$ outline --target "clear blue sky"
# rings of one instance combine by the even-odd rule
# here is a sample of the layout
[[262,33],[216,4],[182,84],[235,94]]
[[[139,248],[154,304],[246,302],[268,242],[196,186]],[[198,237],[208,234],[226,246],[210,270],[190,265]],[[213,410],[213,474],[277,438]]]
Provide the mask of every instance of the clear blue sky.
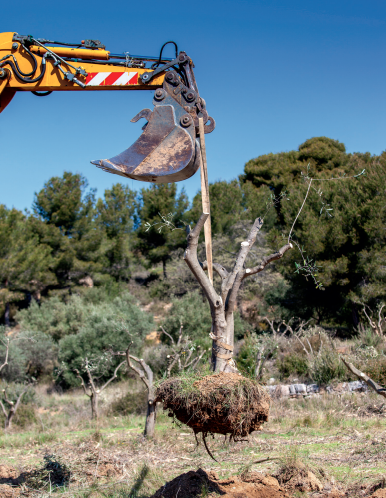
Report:
[[[361,151],[379,155],[386,147],[386,2],[378,0],[254,0],[200,0],[192,2],[130,1],[34,1],[2,1],[1,30],[72,42],[87,38],[99,38],[110,51],[149,55],[158,54],[161,45],[168,40],[173,40],[194,59],[200,94],[206,99],[208,111],[218,123],[215,131],[207,137],[209,180],[232,179],[242,173],[245,162],[261,154],[295,149],[308,138],[323,135],[342,141],[349,152]],[[0,203],[22,209],[31,207],[34,195],[51,176],[62,175],[64,170],[83,173],[100,195],[118,179],[90,165],[89,160],[114,156],[132,144],[141,132],[142,123],[132,124],[129,120],[144,107],[152,107],[152,92],[70,92],[55,94],[41,100],[30,94],[18,94],[0,117],[1,168]],[[199,173],[182,184],[191,198],[199,188]],[[129,187],[140,188],[147,185],[129,180]]]

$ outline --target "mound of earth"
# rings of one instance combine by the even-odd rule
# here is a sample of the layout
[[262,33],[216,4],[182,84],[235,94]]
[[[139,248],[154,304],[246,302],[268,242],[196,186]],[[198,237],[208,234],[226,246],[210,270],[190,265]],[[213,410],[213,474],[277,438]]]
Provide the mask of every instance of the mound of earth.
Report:
[[0,464],[0,497],[5,498],[17,498],[20,494],[20,490],[14,487],[19,485],[19,472],[11,466]]
[[270,399],[264,388],[255,381],[246,378],[236,373],[220,373],[206,376],[191,383],[188,378],[172,378],[163,382],[156,391],[156,401],[162,401],[164,410],[169,409],[169,416],[173,416],[179,421],[192,428],[195,433],[214,433],[226,435],[230,434],[232,439],[245,437],[252,432],[260,429],[262,424],[268,420]]
[[209,498],[216,498],[219,494],[223,498],[290,498],[289,494],[281,488],[277,480],[270,476],[266,476],[257,472],[251,472],[246,475],[237,476],[233,476],[227,479],[219,479],[215,471],[207,472],[199,468],[197,471],[191,471],[177,477],[160,488],[151,498],[197,498],[205,495]]
[[323,490],[323,485],[313,472],[298,464],[299,465],[288,465],[281,468],[278,472],[274,474],[281,486],[289,491],[307,492],[314,491],[319,491]]

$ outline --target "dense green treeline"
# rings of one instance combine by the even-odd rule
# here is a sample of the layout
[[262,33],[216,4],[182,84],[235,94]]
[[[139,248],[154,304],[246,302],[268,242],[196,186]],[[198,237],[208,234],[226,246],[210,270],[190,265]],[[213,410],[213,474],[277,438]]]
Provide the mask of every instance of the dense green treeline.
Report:
[[[256,279],[246,287],[242,297],[249,299],[258,295],[257,312],[314,319],[325,326],[356,326],[360,317],[360,302],[366,302],[373,308],[385,298],[386,258],[385,254],[386,236],[385,224],[386,154],[372,156],[368,153],[347,154],[343,144],[331,139],[320,137],[308,140],[293,151],[261,156],[248,162],[239,178],[229,182],[219,181],[210,184],[212,226],[214,238],[214,255],[224,264],[231,265],[241,237],[254,217],[264,216],[264,230],[259,241],[264,250],[275,249],[283,245],[306,194],[308,185],[304,180],[305,173],[314,179],[307,202],[295,226],[293,237],[303,251],[293,249],[274,267],[281,275],[274,284]],[[51,298],[65,301],[88,287],[130,286],[135,272],[142,267],[144,276],[135,280],[145,286],[153,281],[153,292],[164,301],[172,294],[181,296],[198,288],[180,266],[181,252],[185,244],[185,225],[196,221],[201,213],[200,194],[195,195],[191,206],[183,189],[178,192],[175,184],[157,185],[135,192],[119,182],[98,198],[83,176],[67,172],[60,178],[51,178],[36,195],[31,212],[22,212],[0,205],[0,316],[3,324],[10,326],[19,310]],[[317,279],[325,290],[316,289],[313,276],[295,272],[295,263],[302,264],[304,258],[309,258],[319,267]],[[358,174],[365,169],[366,173],[354,179],[343,179]],[[262,257],[257,247],[254,258]],[[333,177],[339,180],[325,181]]]

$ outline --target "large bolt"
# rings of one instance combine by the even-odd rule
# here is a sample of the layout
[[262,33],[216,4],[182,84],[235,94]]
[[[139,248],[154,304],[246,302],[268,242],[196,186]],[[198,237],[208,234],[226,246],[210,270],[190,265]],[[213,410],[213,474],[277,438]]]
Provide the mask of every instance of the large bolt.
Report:
[[192,102],[193,101],[195,97],[193,93],[191,92],[190,92],[186,95],[186,99],[188,102]]
[[19,46],[18,43],[13,43],[12,45],[12,49],[16,50],[16,48],[17,50]]
[[162,100],[165,96],[165,91],[162,89],[160,88],[155,91],[155,98],[158,100]]
[[190,115],[188,114],[184,114],[186,115],[183,115],[180,122],[183,127],[188,127],[192,123],[192,119]]

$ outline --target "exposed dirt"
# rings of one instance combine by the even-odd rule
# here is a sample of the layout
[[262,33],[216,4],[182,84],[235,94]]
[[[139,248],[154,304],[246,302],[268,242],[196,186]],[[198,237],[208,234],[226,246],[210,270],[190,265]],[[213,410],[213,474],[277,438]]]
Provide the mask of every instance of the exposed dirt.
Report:
[[3,498],[16,498],[20,496],[20,489],[16,488],[13,488],[12,486],[5,484],[0,484],[0,497]]
[[298,464],[293,466],[287,465],[274,474],[281,486],[288,491],[297,491],[302,492],[319,491],[323,490],[323,485],[320,481],[314,474],[314,473]]
[[162,401],[165,409],[169,409],[169,415],[192,428],[195,433],[214,433],[226,435],[230,433],[231,439],[242,438],[254,431],[260,430],[262,424],[268,420],[270,401],[268,394],[257,382],[247,379],[236,373],[222,373],[206,376],[195,382],[189,390],[180,378],[168,379],[160,385],[156,392],[157,401]]
[[20,490],[14,487],[19,485],[19,472],[11,466],[0,464],[0,498],[17,498],[20,494]]
[[199,468],[197,471],[191,471],[177,477],[160,488],[151,498],[178,498],[183,496],[185,498],[194,498],[203,495],[204,490],[208,493],[204,496],[213,497],[220,495],[223,498],[289,498],[290,496],[285,490],[280,487],[278,482],[275,478],[256,472],[251,472],[246,475],[237,476],[233,476],[227,479],[219,479],[215,472],[207,472]]

